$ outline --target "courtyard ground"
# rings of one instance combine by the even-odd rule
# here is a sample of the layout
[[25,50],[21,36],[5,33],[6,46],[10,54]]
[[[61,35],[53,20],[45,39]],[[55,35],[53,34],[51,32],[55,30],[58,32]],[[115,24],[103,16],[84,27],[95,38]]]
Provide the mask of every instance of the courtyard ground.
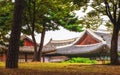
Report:
[[17,69],[5,69],[5,63],[1,62],[0,63],[0,75],[120,75],[120,66],[103,65],[93,64],[88,64],[74,63],[70,64],[72,63],[41,63],[37,62],[27,63],[19,63],[19,68]]

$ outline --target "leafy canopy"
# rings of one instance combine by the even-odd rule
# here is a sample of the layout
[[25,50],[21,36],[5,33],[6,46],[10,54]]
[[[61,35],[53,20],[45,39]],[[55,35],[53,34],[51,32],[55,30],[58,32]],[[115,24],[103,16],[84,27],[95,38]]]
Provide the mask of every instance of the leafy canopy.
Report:
[[0,44],[4,44],[4,42],[8,40],[8,37],[5,35],[9,34],[9,33],[11,29],[12,20],[13,10],[13,3],[9,1],[0,1]]

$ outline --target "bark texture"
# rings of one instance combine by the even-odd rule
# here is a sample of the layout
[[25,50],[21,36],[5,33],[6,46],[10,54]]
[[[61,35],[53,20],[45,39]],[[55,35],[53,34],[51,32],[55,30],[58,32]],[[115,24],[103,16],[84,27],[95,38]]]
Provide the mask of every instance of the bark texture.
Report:
[[21,29],[22,21],[22,17],[24,5],[24,0],[15,0],[14,10],[14,14],[13,23],[12,29],[10,37],[9,46],[7,55],[6,64],[6,68],[18,68],[18,57],[19,51],[20,39]]
[[39,47],[39,49],[37,53],[37,61],[41,61],[42,54],[42,50],[44,41],[45,33],[45,27],[43,25],[43,30],[41,34],[41,41]]
[[111,43],[110,55],[111,59],[111,65],[118,65],[119,64],[118,57],[118,50],[117,52],[118,48],[117,50],[118,46],[118,37],[119,29],[116,25],[113,29],[113,33]]

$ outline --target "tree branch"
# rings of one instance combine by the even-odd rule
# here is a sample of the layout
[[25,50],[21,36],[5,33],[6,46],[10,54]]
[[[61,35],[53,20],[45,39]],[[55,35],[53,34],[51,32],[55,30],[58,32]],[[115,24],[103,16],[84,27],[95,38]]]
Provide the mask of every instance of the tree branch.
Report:
[[110,11],[110,7],[107,1],[108,0],[104,0],[105,7],[106,9],[106,13],[108,16],[111,22],[114,24],[114,21],[112,20],[114,20],[112,16]]
[[115,24],[116,22],[116,18],[117,14],[116,16],[117,9],[117,5],[115,4],[113,4],[113,14],[114,18],[113,16],[114,20]]
[[[35,29],[35,21],[36,15],[35,17],[36,13],[35,10],[36,4],[36,0],[34,0],[33,2],[32,0],[33,6],[33,13],[32,26],[32,33],[34,33]],[[30,16],[31,16],[31,15],[30,14]]]
[[[120,24],[120,1],[118,1],[118,19],[117,23]],[[120,30],[120,26],[119,24],[119,28]]]

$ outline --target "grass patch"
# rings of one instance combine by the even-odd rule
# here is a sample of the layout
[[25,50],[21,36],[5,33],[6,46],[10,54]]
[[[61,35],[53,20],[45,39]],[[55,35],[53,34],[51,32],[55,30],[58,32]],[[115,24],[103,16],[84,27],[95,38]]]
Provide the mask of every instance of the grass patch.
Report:
[[62,62],[65,63],[87,63],[92,64],[96,64],[98,62],[95,60],[90,60],[90,58],[84,58],[79,57],[75,58],[71,58],[70,60]]
[[0,62],[0,68],[4,68],[5,66],[5,62]]
[[4,68],[5,66],[4,62],[0,62],[0,75],[119,75],[120,71],[120,66],[116,66],[104,65],[95,65],[87,64],[71,63],[41,63],[37,62],[27,63],[19,63],[19,68],[17,69],[6,69]]

